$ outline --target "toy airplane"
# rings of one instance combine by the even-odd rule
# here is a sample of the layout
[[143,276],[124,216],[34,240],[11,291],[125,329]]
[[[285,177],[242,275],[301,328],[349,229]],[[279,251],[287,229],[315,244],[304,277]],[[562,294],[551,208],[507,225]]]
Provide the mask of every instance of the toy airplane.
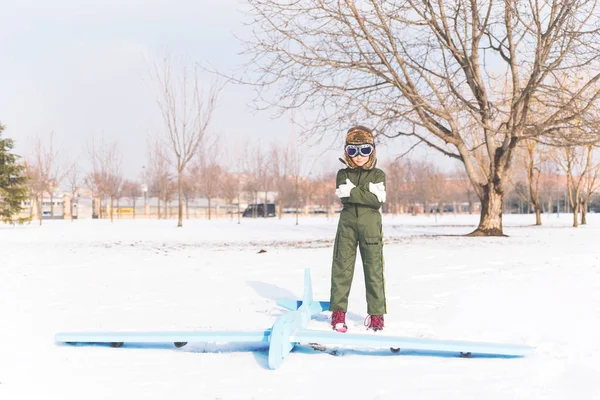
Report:
[[100,332],[58,333],[55,337],[56,342],[71,344],[84,343],[88,344],[99,343],[108,343],[113,347],[120,347],[125,343],[173,343],[177,347],[181,347],[190,342],[217,343],[269,343],[268,364],[271,369],[278,368],[298,343],[315,343],[321,345],[339,345],[363,347],[388,348],[397,353],[399,349],[456,353],[464,358],[472,355],[520,357],[532,354],[535,349],[531,346],[491,343],[399,337],[380,334],[354,334],[306,329],[311,317],[329,309],[329,302],[313,301],[313,296],[310,269],[304,270],[304,294],[302,300],[280,300],[276,303],[289,311],[278,317],[270,329],[255,331],[164,332]]

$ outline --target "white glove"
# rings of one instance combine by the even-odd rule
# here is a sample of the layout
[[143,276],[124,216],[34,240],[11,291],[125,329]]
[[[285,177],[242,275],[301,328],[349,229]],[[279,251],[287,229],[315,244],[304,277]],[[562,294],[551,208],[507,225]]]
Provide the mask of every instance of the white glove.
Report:
[[345,197],[349,197],[351,190],[356,186],[348,179],[346,179],[346,184],[341,184],[336,190],[336,194],[340,199]]
[[380,203],[384,203],[386,199],[386,195],[385,186],[383,182],[378,183],[374,184],[370,182],[369,185],[369,191],[375,195]]

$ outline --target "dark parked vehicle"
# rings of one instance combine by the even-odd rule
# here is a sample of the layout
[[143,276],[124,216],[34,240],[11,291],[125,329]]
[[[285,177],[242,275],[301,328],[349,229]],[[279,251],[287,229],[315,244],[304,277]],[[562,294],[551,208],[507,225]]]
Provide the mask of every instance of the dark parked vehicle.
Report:
[[[250,204],[243,213],[242,216],[251,218],[254,217],[265,217],[264,204]],[[275,204],[273,203],[267,203],[267,210],[266,217],[275,217],[276,213]]]

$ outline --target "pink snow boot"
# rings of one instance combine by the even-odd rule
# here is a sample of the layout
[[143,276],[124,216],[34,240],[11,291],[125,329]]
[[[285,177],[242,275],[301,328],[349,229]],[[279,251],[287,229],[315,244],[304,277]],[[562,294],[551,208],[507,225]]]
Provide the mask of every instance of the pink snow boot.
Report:
[[331,316],[331,323],[332,329],[338,332],[344,333],[347,332],[347,326],[345,322],[345,312],[340,310],[334,310]]
[[384,319],[383,315],[368,315],[366,319],[365,320],[365,326],[367,326],[367,329],[371,329],[374,331],[378,331],[383,330],[384,326]]

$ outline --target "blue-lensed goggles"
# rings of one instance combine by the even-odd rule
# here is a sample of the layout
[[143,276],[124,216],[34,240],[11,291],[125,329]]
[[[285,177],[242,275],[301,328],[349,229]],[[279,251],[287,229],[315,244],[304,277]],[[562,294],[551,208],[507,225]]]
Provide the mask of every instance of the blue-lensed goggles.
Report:
[[360,145],[347,145],[345,148],[346,153],[352,158],[361,155],[366,157],[370,156],[373,151],[374,147],[370,144],[362,144]]

